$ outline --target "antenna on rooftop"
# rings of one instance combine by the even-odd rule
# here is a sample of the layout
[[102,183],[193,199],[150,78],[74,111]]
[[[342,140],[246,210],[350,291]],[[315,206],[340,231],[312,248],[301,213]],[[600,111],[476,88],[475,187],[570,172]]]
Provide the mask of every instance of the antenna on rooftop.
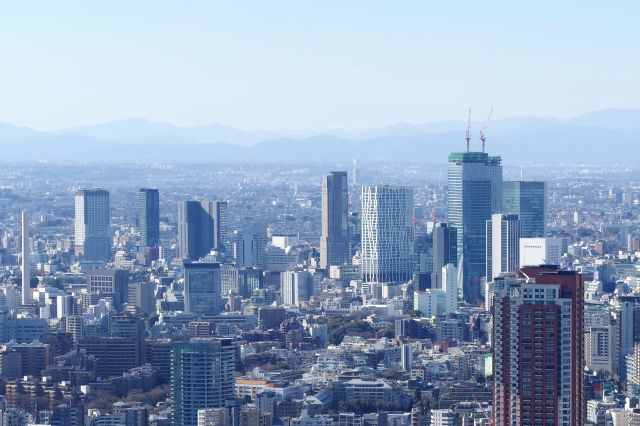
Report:
[[468,115],[468,119],[466,131],[466,144],[467,152],[471,151],[470,150],[470,131],[471,113],[472,109],[470,108],[469,107]]

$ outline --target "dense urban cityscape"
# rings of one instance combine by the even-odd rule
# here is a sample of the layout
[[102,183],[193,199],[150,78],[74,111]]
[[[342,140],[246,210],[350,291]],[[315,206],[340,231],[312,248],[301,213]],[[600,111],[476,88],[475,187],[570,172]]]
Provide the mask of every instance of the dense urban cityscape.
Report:
[[501,157],[471,150],[451,153],[446,167],[436,165],[350,162],[346,164],[208,164],[180,165],[39,164],[7,165],[0,172],[0,217],[2,281],[0,296],[0,366],[3,424],[100,425],[394,425],[633,424],[640,420],[640,296],[637,292],[640,237],[638,226],[640,170],[620,167],[616,173],[594,166],[576,165],[550,171],[535,167],[503,167]]

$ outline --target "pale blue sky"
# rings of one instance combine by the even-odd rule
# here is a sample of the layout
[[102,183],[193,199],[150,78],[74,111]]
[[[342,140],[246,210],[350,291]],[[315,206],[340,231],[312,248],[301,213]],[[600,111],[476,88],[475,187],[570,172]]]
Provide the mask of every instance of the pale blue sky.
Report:
[[493,105],[496,117],[531,115],[572,116],[598,108],[640,108],[640,25],[640,1],[603,2],[384,1],[150,1],[121,0],[84,1],[45,0],[4,2],[0,7],[0,121],[49,129],[127,118],[143,118],[186,125],[220,123],[247,129],[287,130],[380,127],[397,121],[420,122],[465,118],[469,105],[485,113]]

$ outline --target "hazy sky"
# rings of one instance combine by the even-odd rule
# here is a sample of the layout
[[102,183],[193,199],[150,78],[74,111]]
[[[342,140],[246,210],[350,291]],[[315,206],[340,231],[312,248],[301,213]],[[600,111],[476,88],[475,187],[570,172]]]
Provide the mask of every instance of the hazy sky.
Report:
[[535,2],[447,1],[275,1],[151,1],[125,0],[81,1],[45,0],[4,2],[0,7],[0,121],[48,129],[127,118],[144,118],[186,125],[220,123],[247,129],[307,129],[380,127],[396,121],[421,122],[448,119],[465,119],[467,107],[472,106],[483,116],[494,105],[496,117],[523,115],[573,116],[586,111],[612,107],[625,108],[640,107],[640,25],[640,2],[539,1]]

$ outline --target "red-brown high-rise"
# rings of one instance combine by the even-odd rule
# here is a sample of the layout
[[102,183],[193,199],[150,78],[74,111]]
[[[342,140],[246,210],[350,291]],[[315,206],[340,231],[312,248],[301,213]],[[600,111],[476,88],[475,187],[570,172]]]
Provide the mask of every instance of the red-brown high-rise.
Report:
[[499,426],[514,425],[582,425],[584,400],[583,387],[584,348],[583,319],[583,276],[575,271],[563,271],[554,266],[522,267],[516,277],[498,277],[490,286],[493,293],[494,397],[494,424]]

